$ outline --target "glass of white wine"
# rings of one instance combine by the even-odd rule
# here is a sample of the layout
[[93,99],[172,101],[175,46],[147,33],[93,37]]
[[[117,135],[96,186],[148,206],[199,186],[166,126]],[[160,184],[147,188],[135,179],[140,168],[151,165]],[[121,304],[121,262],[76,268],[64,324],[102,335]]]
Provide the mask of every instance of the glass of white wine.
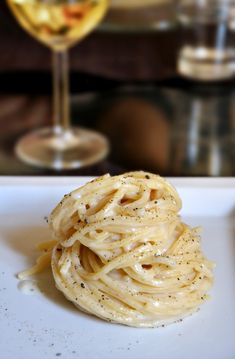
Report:
[[102,19],[105,14],[109,4],[109,0],[6,0],[13,13],[20,24],[27,32],[53,50],[53,67],[54,115],[53,126],[40,129],[30,133],[21,138],[16,145],[16,152],[19,158],[25,162],[39,167],[50,168],[59,170],[77,168],[92,164],[100,160],[106,156],[108,152],[108,141],[101,134],[85,129],[71,127],[69,104],[68,49],[88,34]]

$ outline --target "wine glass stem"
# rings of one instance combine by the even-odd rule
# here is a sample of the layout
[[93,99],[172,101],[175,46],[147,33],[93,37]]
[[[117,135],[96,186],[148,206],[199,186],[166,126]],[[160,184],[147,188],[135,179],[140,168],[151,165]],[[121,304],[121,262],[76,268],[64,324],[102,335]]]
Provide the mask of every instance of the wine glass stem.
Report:
[[54,127],[55,133],[65,133],[70,127],[70,119],[69,96],[69,82],[68,51],[53,51],[53,82],[54,104]]

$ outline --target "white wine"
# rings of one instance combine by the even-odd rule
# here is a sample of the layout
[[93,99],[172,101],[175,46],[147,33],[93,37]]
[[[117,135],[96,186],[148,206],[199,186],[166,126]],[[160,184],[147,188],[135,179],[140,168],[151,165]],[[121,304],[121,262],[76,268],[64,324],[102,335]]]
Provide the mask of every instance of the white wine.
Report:
[[6,0],[18,21],[24,29],[36,38],[51,48],[56,51],[62,51],[72,46],[86,35],[98,24],[105,14],[109,4],[109,0]]

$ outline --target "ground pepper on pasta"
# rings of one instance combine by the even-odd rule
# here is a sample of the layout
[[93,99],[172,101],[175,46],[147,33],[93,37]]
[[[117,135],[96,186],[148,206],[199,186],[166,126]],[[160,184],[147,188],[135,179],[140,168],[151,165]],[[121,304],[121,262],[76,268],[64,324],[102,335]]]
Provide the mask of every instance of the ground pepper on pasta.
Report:
[[200,230],[182,223],[179,214],[181,207],[181,201],[175,189],[164,179],[157,175],[140,171],[116,176],[105,175],[66,195],[53,211],[49,218],[49,222],[56,244],[52,250],[51,265],[57,288],[80,309],[108,321],[135,327],[153,327],[167,324],[180,319],[194,312],[208,298],[208,294],[213,282],[213,270],[214,264],[206,259],[201,250]]

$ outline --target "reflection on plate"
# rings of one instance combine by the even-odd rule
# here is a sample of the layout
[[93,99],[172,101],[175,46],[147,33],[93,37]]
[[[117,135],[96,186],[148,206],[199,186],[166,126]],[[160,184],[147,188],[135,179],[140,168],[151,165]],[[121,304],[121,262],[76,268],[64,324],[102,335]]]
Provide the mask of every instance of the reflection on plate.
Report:
[[167,29],[173,25],[175,20],[175,14],[176,0],[129,0],[128,2],[125,0],[112,0],[111,3],[110,9],[104,22],[101,27],[101,29],[109,31],[118,31],[122,32],[135,31],[141,31],[162,30]]

